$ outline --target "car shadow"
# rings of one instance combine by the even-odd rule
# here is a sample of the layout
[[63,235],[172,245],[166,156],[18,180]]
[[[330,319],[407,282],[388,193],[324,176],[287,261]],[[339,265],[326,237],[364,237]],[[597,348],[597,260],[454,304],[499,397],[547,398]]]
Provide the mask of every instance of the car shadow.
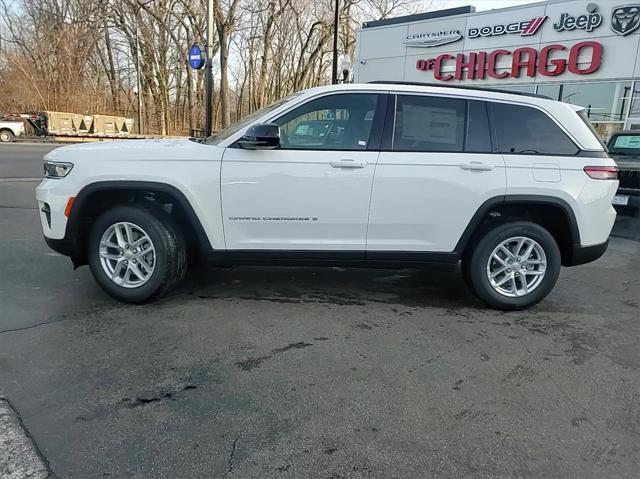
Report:
[[462,307],[479,308],[484,307],[467,288],[458,269],[452,273],[433,270],[415,270],[409,269],[395,270],[330,267],[237,267],[225,269],[208,267],[193,268],[175,294],[193,296],[204,299],[233,299],[298,304],[306,303],[363,306],[370,302],[414,307],[458,308]]

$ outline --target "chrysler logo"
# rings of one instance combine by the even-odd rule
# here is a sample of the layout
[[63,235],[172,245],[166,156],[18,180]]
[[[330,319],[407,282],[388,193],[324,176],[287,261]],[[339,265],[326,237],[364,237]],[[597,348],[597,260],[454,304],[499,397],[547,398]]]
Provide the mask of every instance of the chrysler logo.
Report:
[[629,5],[619,6],[613,9],[611,20],[611,29],[616,33],[623,36],[630,34],[637,30],[640,25],[640,4],[633,5]]
[[406,37],[404,44],[410,47],[432,47],[452,43],[462,39],[462,35],[459,30],[449,30],[445,31],[425,33],[411,34]]

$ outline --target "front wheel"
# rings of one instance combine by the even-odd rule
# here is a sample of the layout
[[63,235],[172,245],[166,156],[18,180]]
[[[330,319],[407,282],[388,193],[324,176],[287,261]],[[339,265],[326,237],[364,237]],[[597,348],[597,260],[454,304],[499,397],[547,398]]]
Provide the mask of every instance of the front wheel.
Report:
[[537,303],[549,294],[557,281],[561,265],[561,256],[559,248],[553,236],[544,228],[534,223],[520,221],[499,225],[489,230],[482,236],[470,255],[465,260],[467,264],[462,266],[466,282],[480,299],[493,308],[507,310],[515,310],[527,308]]
[[4,130],[0,131],[0,142],[10,142],[13,140],[14,136],[12,132],[8,130]]
[[162,210],[145,205],[119,206],[107,211],[97,218],[90,232],[88,253],[90,269],[95,279],[108,294],[121,301],[131,303],[140,303],[152,300],[167,291],[183,278],[186,272],[187,256],[185,242],[181,233],[170,217]]

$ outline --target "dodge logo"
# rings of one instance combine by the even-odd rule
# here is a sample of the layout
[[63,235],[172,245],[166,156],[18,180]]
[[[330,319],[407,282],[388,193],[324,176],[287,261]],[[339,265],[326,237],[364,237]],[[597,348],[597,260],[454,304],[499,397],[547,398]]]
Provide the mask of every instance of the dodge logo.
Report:
[[625,5],[614,8],[612,12],[611,27],[614,32],[620,35],[625,36],[637,30],[640,25],[640,4],[634,5]]

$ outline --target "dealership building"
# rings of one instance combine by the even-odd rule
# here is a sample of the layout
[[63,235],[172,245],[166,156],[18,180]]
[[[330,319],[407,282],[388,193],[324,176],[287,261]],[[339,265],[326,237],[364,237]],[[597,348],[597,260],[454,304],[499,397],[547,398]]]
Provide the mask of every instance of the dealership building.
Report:
[[365,23],[358,32],[354,78],[358,82],[381,81],[401,81],[485,87],[540,94],[556,99],[584,106],[592,123],[604,138],[618,129],[640,129],[640,3],[626,3],[622,0],[604,0],[596,2],[554,0],[478,13],[473,7],[454,8]]

